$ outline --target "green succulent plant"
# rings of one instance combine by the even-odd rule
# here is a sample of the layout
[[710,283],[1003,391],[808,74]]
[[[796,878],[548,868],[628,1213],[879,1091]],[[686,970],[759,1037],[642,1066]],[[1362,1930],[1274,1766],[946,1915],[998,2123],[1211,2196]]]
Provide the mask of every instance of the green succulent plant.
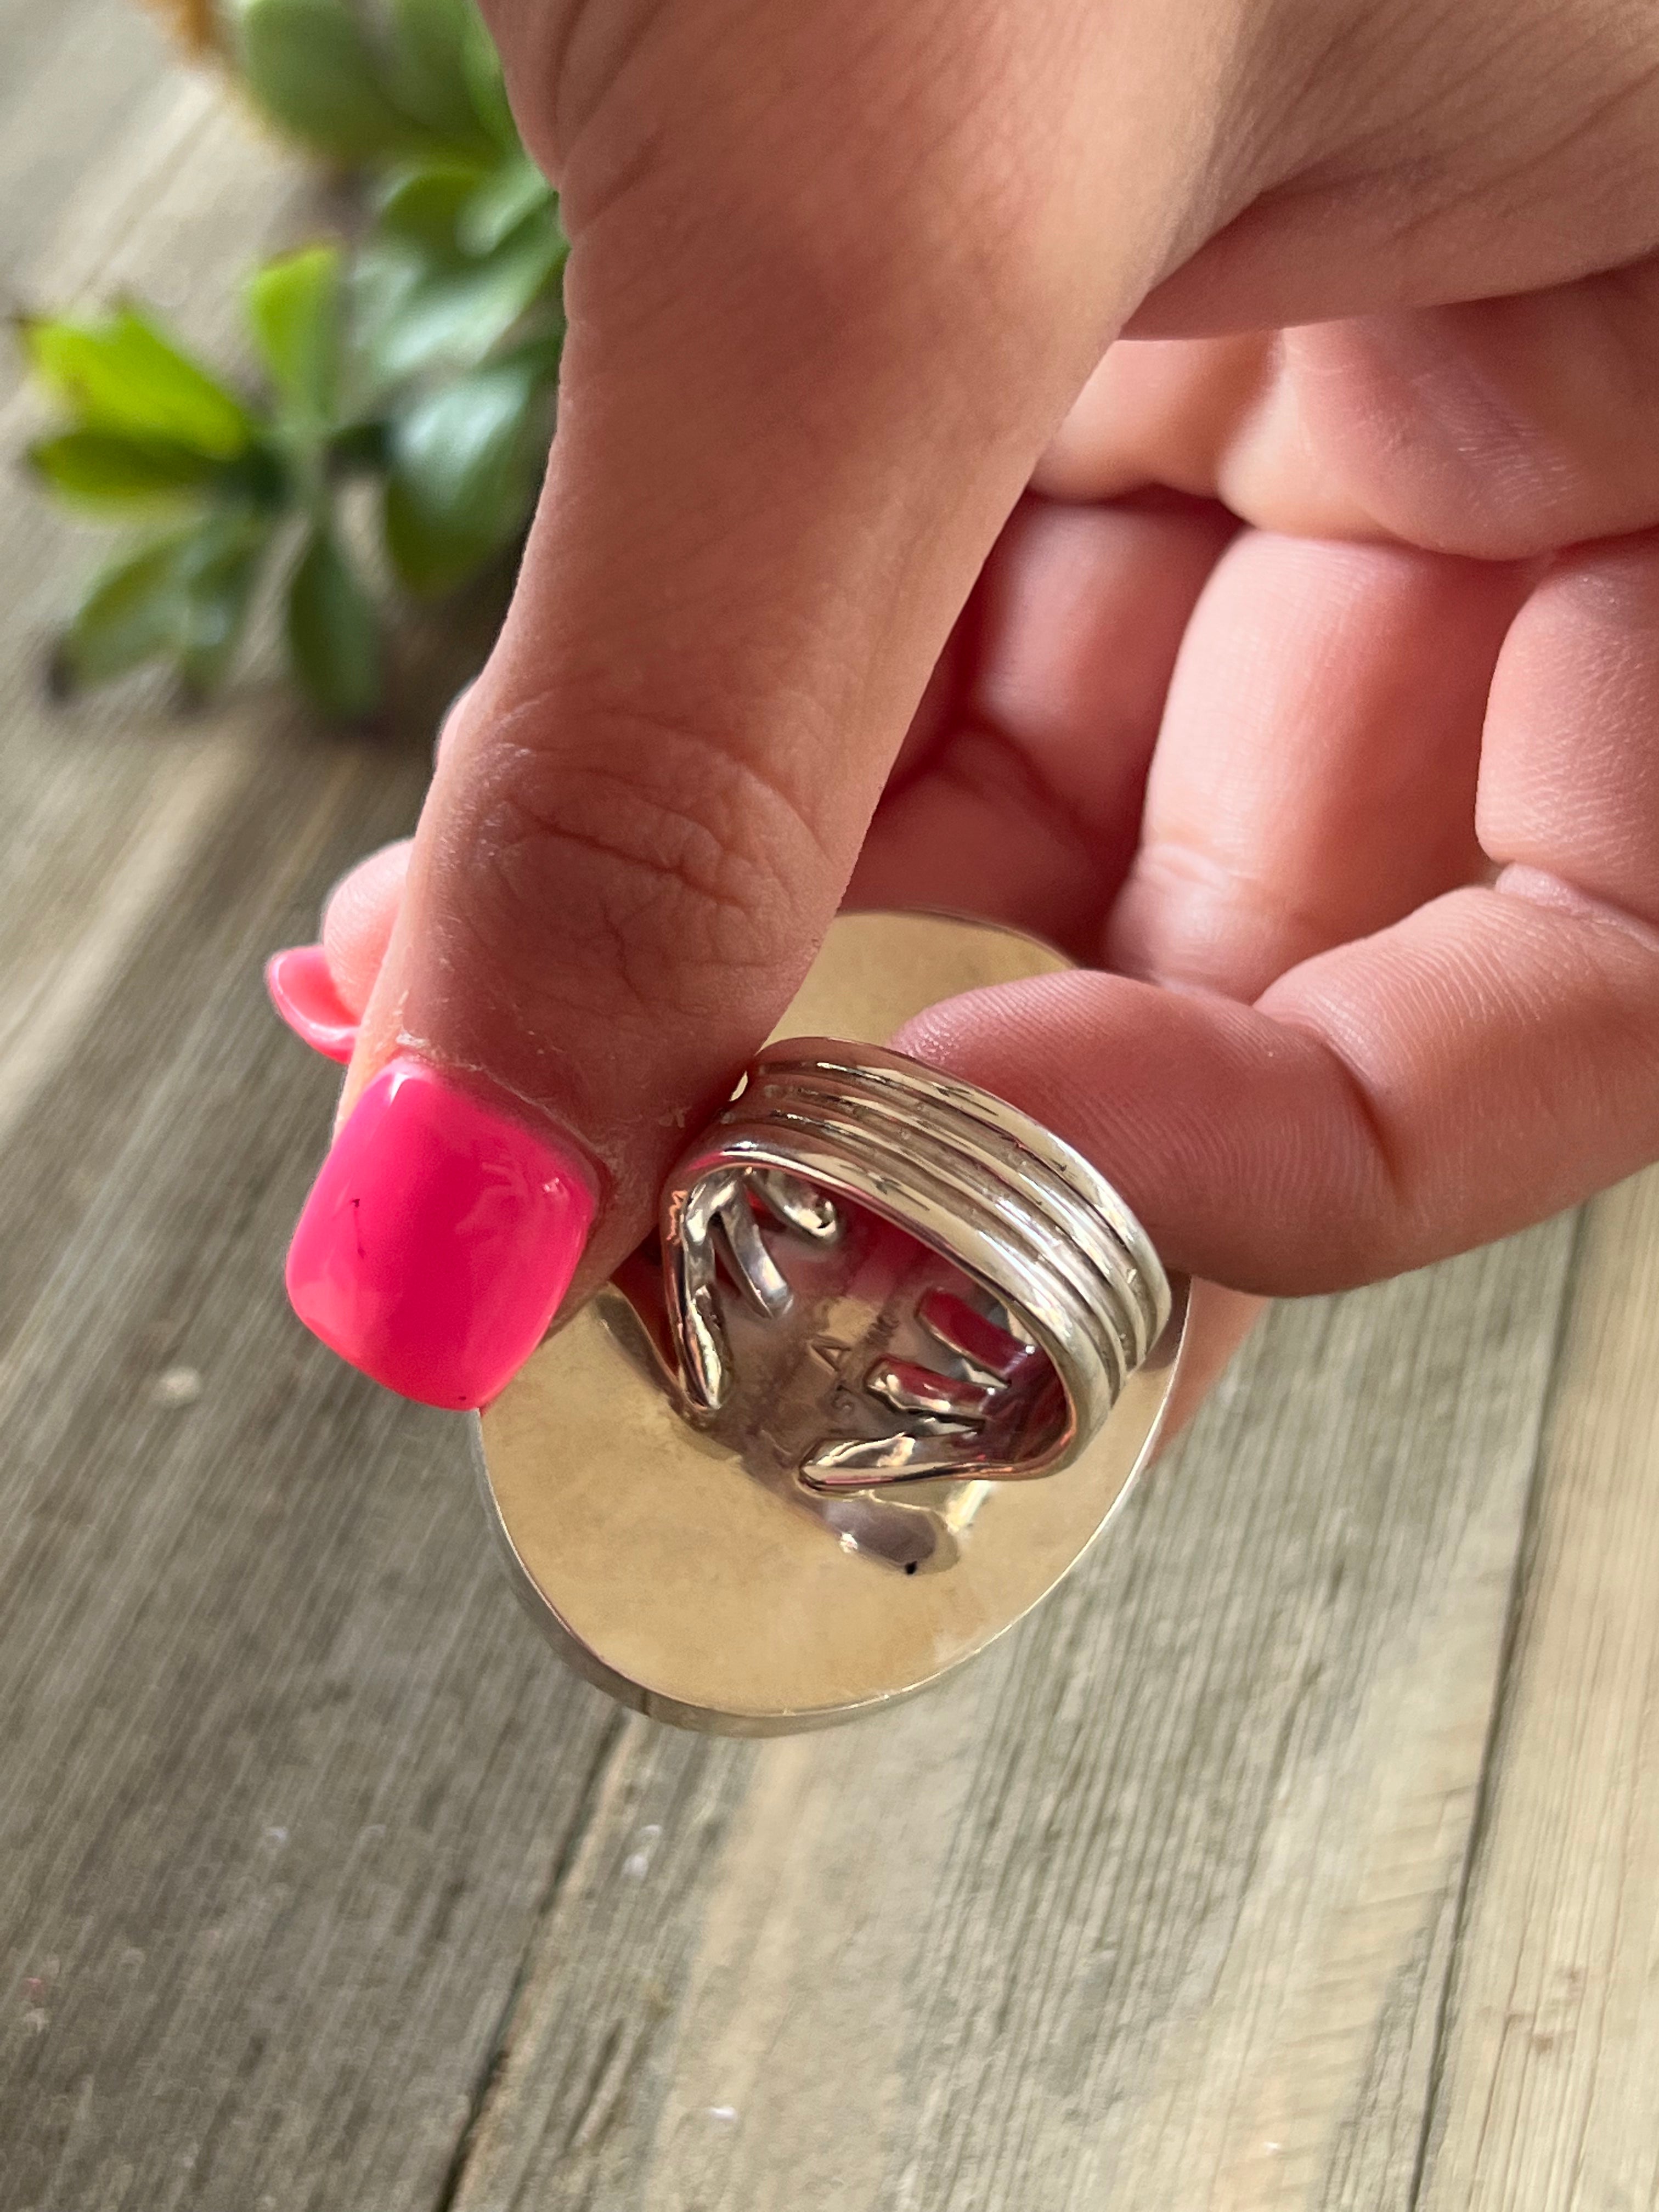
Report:
[[278,581],[291,673],[314,705],[335,718],[368,716],[382,698],[386,605],[352,551],[340,504],[352,485],[368,488],[395,592],[425,599],[459,587],[518,541],[527,521],[549,440],[564,324],[561,287],[567,250],[555,196],[517,140],[493,47],[471,0],[395,0],[374,16],[342,0],[237,0],[214,20],[215,39],[254,106],[301,147],[359,180],[366,219],[359,236],[286,254],[252,272],[243,296],[259,383],[247,392],[191,356],[136,302],[89,321],[26,315],[18,330],[33,374],[61,419],[27,456],[37,477],[58,500],[125,533],[58,640],[52,675],[64,691],[100,684],[147,663],[170,665],[188,695],[210,694],[233,670],[251,608],[269,576]]

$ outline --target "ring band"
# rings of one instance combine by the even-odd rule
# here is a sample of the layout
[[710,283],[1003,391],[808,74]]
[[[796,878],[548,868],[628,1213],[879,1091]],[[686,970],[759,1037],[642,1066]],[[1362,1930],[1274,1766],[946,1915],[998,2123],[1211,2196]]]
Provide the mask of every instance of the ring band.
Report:
[[931,1479],[1025,1480],[1070,1465],[1101,1428],[1125,1385],[1157,1344],[1171,1316],[1171,1285],[1149,1237],[1118,1193],[1085,1158],[1029,1116],[980,1088],[882,1048],[808,1037],[769,1047],[754,1063],[739,1093],[676,1168],[664,1191],[661,1228],[669,1327],[686,1397],[694,1413],[716,1413],[731,1389],[732,1354],[715,1284],[723,1267],[754,1310],[780,1318],[790,1306],[789,1279],[759,1224],[821,1245],[845,1233],[844,1206],[872,1213],[951,1263],[976,1294],[971,1311],[941,1291],[921,1313],[939,1361],[878,1361],[866,1379],[866,1397],[890,1418],[820,1442],[799,1470],[811,1489],[836,1491]]

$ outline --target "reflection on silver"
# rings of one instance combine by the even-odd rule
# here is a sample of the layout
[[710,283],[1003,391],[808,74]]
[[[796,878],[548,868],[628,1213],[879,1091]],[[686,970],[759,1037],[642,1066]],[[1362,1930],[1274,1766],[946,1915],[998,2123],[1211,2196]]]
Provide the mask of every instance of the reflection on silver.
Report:
[[[790,1447],[793,1478],[819,1498],[932,1481],[963,1486],[965,1507],[983,1482],[1045,1476],[1071,1463],[1097,1433],[1171,1319],[1171,1286],[1146,1233],[1104,1176],[1051,1133],[994,1096],[885,1049],[819,1039],[789,1040],[761,1054],[737,1098],[679,1164],[663,1194],[662,1238],[668,1334],[689,1419],[714,1426],[737,1389],[736,1312],[721,1296],[723,1279],[768,1332],[775,1376],[776,1336],[802,1335],[795,1361],[817,1359],[838,1385],[816,1396],[821,1425]],[[890,1260],[883,1326],[850,1343],[823,1329],[823,1304],[797,1294],[805,1257],[831,1250],[871,1215],[932,1255],[932,1266]]]
[[[589,1679],[637,1710],[683,1726],[744,1735],[788,1733],[880,1710],[933,1682],[1003,1634],[1076,1565],[1108,1523],[1155,1449],[1182,1351],[1188,1285],[1165,1279],[1132,1219],[1088,1165],[1001,1103],[881,1051],[818,1039],[881,1039],[924,1007],[963,990],[1058,972],[1066,963],[1035,940],[956,916],[861,914],[838,917],[781,1034],[806,1038],[763,1056],[719,1125],[697,1142],[667,1194],[665,1227],[553,1331],[477,1425],[484,1497],[516,1587],[544,1634]],[[1085,1433],[1166,1310],[1169,1319],[1089,1441]]]

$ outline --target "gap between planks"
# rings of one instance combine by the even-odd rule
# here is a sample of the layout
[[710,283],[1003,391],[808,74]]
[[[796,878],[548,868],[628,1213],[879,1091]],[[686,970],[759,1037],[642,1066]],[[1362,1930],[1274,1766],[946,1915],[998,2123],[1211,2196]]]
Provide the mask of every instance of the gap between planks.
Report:
[[630,1722],[568,1876],[546,1917],[454,2184],[453,2212],[1099,2212],[1107,2206],[1402,2208],[1411,2191],[1574,1232],[1564,1219],[1493,1250],[1354,1297],[1283,1309],[1094,1559],[1014,1638],[945,1689],[890,1716],[827,1735],[763,1745],[711,1744]]
[[1545,1446],[1491,1782],[1449,2000],[1419,2209],[1432,2212],[1631,2212],[1659,2203],[1659,1170],[1651,1170],[1593,1201]]

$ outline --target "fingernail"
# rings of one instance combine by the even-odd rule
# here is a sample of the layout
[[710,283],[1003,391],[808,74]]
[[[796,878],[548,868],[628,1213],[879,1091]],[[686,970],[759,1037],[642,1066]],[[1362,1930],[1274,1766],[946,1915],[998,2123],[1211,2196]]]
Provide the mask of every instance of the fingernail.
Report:
[[362,1094],[325,1160],[301,1218],[288,1258],[287,1289],[298,1317],[340,1356],[396,1392],[425,1403],[454,1408],[478,1407],[496,1395],[538,1345],[566,1292],[596,1211],[592,1192],[574,1152],[501,1114],[421,1062],[404,1058],[388,1065]]
[[267,988],[277,1014],[297,1036],[323,1055],[344,1064],[350,1059],[357,1035],[357,1021],[337,995],[321,945],[313,944],[289,949],[272,955],[264,969]]

